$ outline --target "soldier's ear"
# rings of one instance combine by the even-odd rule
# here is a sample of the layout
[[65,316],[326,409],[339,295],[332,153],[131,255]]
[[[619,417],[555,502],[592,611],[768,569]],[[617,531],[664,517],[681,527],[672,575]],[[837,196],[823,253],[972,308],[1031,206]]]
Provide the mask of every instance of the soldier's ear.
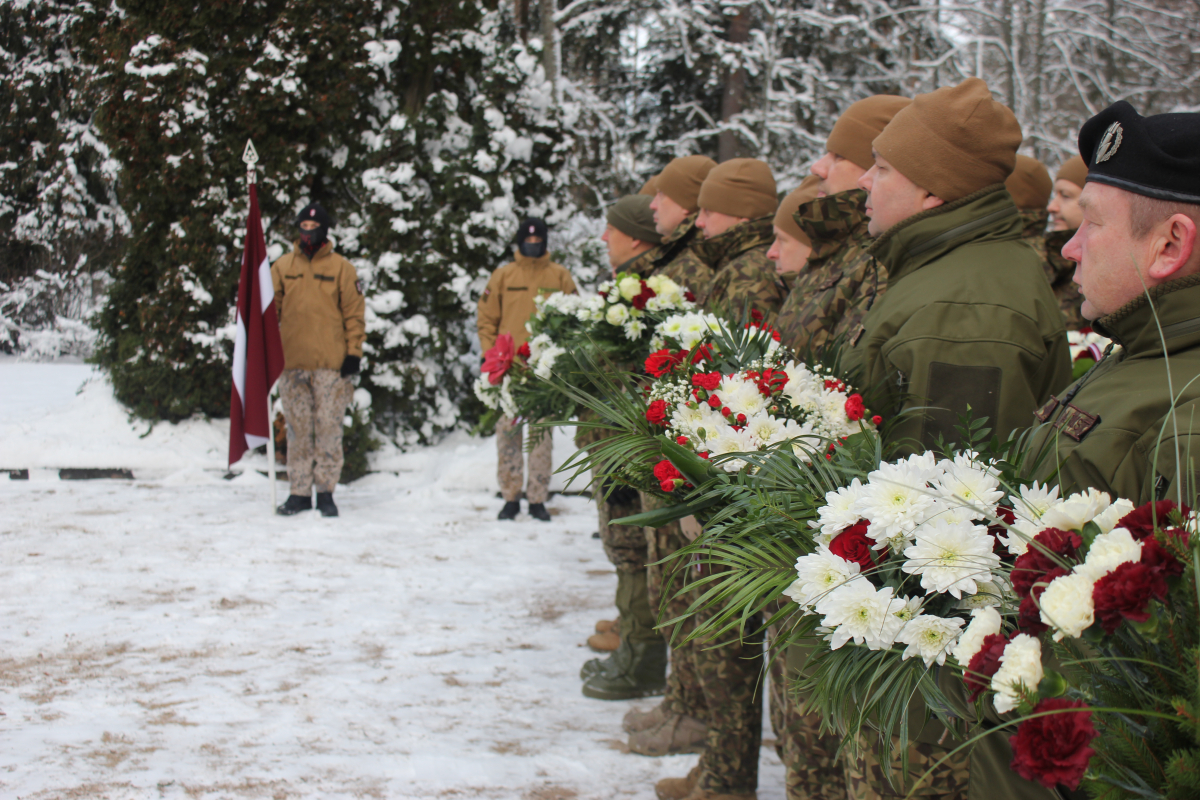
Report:
[[1197,225],[1188,215],[1176,213],[1162,223],[1147,237],[1150,250],[1149,255],[1151,259],[1147,272],[1147,276],[1158,283],[1200,272],[1200,253],[1196,249]]

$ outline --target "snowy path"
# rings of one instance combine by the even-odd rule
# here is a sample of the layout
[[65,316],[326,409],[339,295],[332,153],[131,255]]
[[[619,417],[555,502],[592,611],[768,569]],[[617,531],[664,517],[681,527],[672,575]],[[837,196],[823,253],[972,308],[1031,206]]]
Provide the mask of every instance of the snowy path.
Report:
[[[610,615],[615,576],[594,539],[594,511],[583,498],[555,497],[553,522],[495,522],[493,443],[459,436],[439,447],[392,458],[395,474],[372,475],[338,492],[342,518],[278,518],[268,513],[266,480],[252,473],[227,483],[195,467],[152,480],[69,482],[35,471],[30,481],[0,480],[0,794],[19,798],[466,797],[554,800],[615,797],[652,798],[655,779],[685,774],[695,757],[652,759],[621,753],[620,717],[632,704],[588,700],[579,693],[578,667],[591,653],[581,645],[595,620]],[[769,747],[764,749],[760,798],[782,798],[782,769]],[[0,364],[0,416],[13,426],[11,413]],[[23,436],[36,441],[36,426],[25,425]]]

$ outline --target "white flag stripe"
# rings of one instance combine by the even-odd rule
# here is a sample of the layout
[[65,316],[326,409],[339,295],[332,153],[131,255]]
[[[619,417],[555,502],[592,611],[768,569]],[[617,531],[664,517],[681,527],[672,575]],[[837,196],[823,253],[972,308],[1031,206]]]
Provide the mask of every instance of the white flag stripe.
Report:
[[241,404],[243,413],[245,413],[245,383],[246,365],[247,335],[245,323],[238,312],[235,319],[235,337],[233,357],[233,383]]
[[270,266],[268,258],[264,257],[264,259],[258,268],[257,272],[260,294],[260,304],[264,313],[274,298],[274,289]]

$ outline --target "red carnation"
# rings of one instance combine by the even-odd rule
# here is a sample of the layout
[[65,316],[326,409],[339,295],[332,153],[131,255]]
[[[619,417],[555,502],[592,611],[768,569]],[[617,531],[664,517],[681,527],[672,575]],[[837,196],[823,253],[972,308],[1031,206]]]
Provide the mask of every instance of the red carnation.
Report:
[[530,346],[528,342],[524,342],[517,350],[517,354],[523,358],[528,359],[531,354]]
[[831,552],[849,562],[858,563],[863,570],[869,570],[875,567],[875,563],[872,553],[871,546],[873,542],[867,535],[867,531],[869,524],[866,520],[860,520],[834,538],[828,545]]
[[676,443],[682,446],[686,446],[690,440],[685,436],[677,436]]
[[683,354],[672,354],[668,349],[661,349],[648,356],[645,362],[645,369],[647,373],[655,377],[660,377],[682,361]]
[[849,396],[845,402],[844,407],[846,414],[851,421],[857,421],[862,419],[865,415],[866,411],[863,399],[858,393]]
[[824,388],[828,390],[839,391],[845,391],[846,386],[842,381],[835,379],[826,379],[824,382]]
[[757,379],[757,386],[761,394],[765,396],[770,396],[777,391],[781,391],[787,384],[788,378],[785,372],[767,368]]
[[990,686],[991,679],[999,668],[1000,659],[1010,639],[1000,634],[990,634],[984,638],[980,650],[971,658],[964,675],[964,682],[971,691],[970,699],[973,701]]
[[722,407],[721,410],[721,415],[726,417],[730,415],[732,413],[730,409],[727,407]]
[[714,394],[715,395],[710,395],[707,401],[708,405],[713,408],[716,409],[721,407],[721,402],[718,396]]
[[690,359],[690,363],[695,364],[702,360],[712,360],[712,355],[713,349],[711,344],[705,344],[691,351]]
[[1160,572],[1144,563],[1125,562],[1096,582],[1093,592],[1095,616],[1107,633],[1113,634],[1125,618],[1135,622],[1145,622],[1150,617],[1149,606],[1151,599],[1164,599],[1167,593],[1166,581]]
[[736,418],[739,425],[745,425],[747,421],[745,414],[739,413]]
[[877,426],[882,423],[883,419],[880,415],[874,415],[872,418],[872,423]]
[[653,424],[658,425],[664,425],[667,418],[666,410],[668,406],[664,400],[659,399],[651,402],[645,413],[646,419]]
[[691,381],[694,386],[710,391],[714,391],[722,381],[722,375],[718,372],[710,373],[699,373],[692,375]]
[[1015,521],[1015,514],[1013,508],[1003,505],[996,507],[996,515],[1004,524],[998,523],[988,526],[988,532],[994,539],[993,552],[999,554],[1003,553],[1006,549],[1001,541],[1000,537],[1007,532],[1006,525],[1013,525]]
[[1129,513],[1117,523],[1117,527],[1126,528],[1134,538],[1140,540],[1149,537],[1153,534],[1156,521],[1159,528],[1165,528],[1169,524],[1168,516],[1173,509],[1179,508],[1182,516],[1187,517],[1191,511],[1186,505],[1178,506],[1171,500],[1164,500],[1156,503],[1147,503]]
[[[1184,565],[1166,548],[1153,536],[1142,541],[1142,554],[1141,563],[1146,565],[1160,575],[1165,577],[1182,575]],[[1187,547],[1188,537],[1187,532],[1179,529],[1168,529],[1162,533],[1169,539],[1178,538],[1183,546]]]
[[686,301],[694,303],[696,300],[694,293],[690,290],[685,290],[684,297]]
[[631,301],[632,306],[639,310],[644,310],[648,300],[658,295],[657,293],[649,287],[645,281],[641,281],[641,291]]
[[1082,544],[1082,539],[1077,533],[1049,527],[1035,536],[1025,553],[1016,559],[1011,575],[1011,582],[1018,596],[1025,597],[1034,583],[1041,581],[1044,575],[1052,570],[1060,567],[1060,563],[1052,558],[1051,553],[1069,561],[1075,559],[1078,549]]
[[677,479],[682,479],[682,475],[676,467],[667,459],[663,459],[654,466],[654,476],[661,482]]
[[751,320],[757,323],[762,322],[763,318],[763,314],[759,310],[755,308],[751,308],[750,311]]
[[1056,567],[1043,575],[1032,586],[1028,595],[1024,597],[1019,607],[1017,624],[1020,631],[1032,635],[1037,635],[1047,630],[1048,626],[1043,623],[1040,616],[1040,607],[1038,603],[1042,594],[1051,582],[1058,578],[1069,574],[1068,570]]
[[490,385],[500,385],[514,358],[514,341],[512,335],[508,333],[502,333],[497,338],[493,347],[486,352],[481,371],[488,374]]
[[[1034,713],[1053,712],[1021,723],[1010,741],[1013,752],[1012,769],[1024,779],[1037,781],[1050,790],[1060,783],[1073,790],[1077,789],[1094,751],[1089,744],[1098,735],[1093,725],[1091,710],[1081,701],[1072,701],[1060,698],[1050,698],[1039,702]],[[1061,713],[1065,709],[1078,709]]]

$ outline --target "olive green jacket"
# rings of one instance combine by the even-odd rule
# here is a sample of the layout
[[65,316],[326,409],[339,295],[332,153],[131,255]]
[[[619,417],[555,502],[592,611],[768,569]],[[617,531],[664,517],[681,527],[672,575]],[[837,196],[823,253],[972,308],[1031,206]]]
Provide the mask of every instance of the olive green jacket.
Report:
[[783,283],[766,255],[774,238],[772,217],[764,217],[735,225],[726,231],[705,241],[698,247],[705,261],[713,266],[715,275],[706,295],[697,294],[698,302],[709,310],[737,321],[747,316],[752,308],[761,312],[765,321],[771,321],[779,310],[786,294]]
[[1078,285],[1073,280],[1076,263],[1062,255],[1062,247],[1074,236],[1075,230],[1051,231],[1044,236],[1043,252],[1046,274],[1066,320],[1067,330],[1078,330],[1090,324],[1082,317],[1081,308],[1084,299]]
[[814,199],[800,206],[794,216],[796,223],[809,237],[813,248],[807,263],[784,301],[775,324],[781,335],[781,343],[800,354],[823,347],[842,328],[857,326],[875,300],[886,288],[886,271],[867,253],[874,241],[867,231],[869,220],[865,212],[866,191],[853,190]]
[[[1159,285],[1094,323],[1094,329],[1115,341],[1109,353],[1080,380],[1051,400],[1037,414],[1046,424],[1033,439],[1034,447],[1050,442],[1050,450],[1036,477],[1048,479],[1057,468],[1063,495],[1091,487],[1128,499],[1139,505],[1154,499],[1177,499],[1176,490],[1181,474],[1186,479],[1200,457],[1200,365],[1200,274]],[[1184,503],[1196,507],[1193,493],[1185,490]],[[1176,396],[1175,413],[1171,415],[1173,390]]]
[[878,392],[884,404],[875,410],[887,416],[910,410],[889,432],[889,440],[929,449],[939,435],[954,442],[960,416],[970,407],[972,418],[988,417],[990,427],[1002,438],[1031,424],[1029,415],[1070,381],[1071,366],[1063,319],[1035,252],[1020,240],[1021,220],[1011,197],[1000,183],[948,204],[917,214],[886,231],[868,251],[888,269],[888,289],[850,336],[845,365],[857,374],[858,386]]
[[663,254],[656,262],[650,274],[662,274],[693,293],[697,300],[707,295],[715,273],[710,264],[699,249],[704,243],[703,234],[695,224],[698,213],[693,213],[686,218],[672,233],[664,237],[662,244]]

